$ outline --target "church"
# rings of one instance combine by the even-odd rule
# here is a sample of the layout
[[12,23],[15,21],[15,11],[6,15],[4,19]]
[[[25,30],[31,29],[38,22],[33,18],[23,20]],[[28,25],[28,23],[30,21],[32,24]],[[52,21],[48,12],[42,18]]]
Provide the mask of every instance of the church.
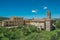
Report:
[[35,26],[41,30],[43,29],[44,30],[51,31],[53,28],[51,16],[51,12],[49,11],[47,11],[46,16],[47,14],[46,18],[38,19],[34,19],[34,18],[30,20],[26,19],[25,19],[22,17],[11,17],[10,19],[6,20],[4,20],[0,21],[0,26],[4,27],[2,26],[6,27],[7,25],[7,27],[12,26],[19,26],[17,25],[21,24],[25,25],[24,24],[26,25],[31,24],[29,25],[34,25]]
[[40,28],[40,30],[44,29],[42,30],[52,31],[50,30],[54,29],[54,27],[52,23],[53,20],[51,18],[51,12],[49,11],[47,11],[46,16],[47,14],[46,18],[38,19],[26,20],[25,19],[25,24],[30,24],[36,26],[38,28]]

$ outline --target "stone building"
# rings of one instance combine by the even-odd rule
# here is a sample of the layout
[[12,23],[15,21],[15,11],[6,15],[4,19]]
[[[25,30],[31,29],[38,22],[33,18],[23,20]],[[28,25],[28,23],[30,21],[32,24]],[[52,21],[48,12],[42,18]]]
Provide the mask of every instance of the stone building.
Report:
[[17,26],[21,24],[24,24],[22,25],[27,24],[25,25],[30,24],[36,26],[38,29],[39,27],[41,31],[43,29],[48,31],[52,30],[53,26],[52,26],[51,13],[49,10],[47,13],[47,17],[42,19],[33,19],[29,20],[17,17],[12,17],[8,20],[2,20],[4,21],[0,22],[1,26]]
[[48,10],[46,18],[40,19],[35,19],[29,20],[25,20],[25,24],[29,24],[37,26],[38,29],[39,27],[41,31],[43,29],[44,30],[48,30],[49,31],[53,29],[54,28],[52,24],[51,16],[51,12],[49,11]]
[[3,20],[2,22],[2,26],[18,26],[19,24],[23,24],[24,22],[23,23],[23,18],[16,17],[12,17],[8,20]]

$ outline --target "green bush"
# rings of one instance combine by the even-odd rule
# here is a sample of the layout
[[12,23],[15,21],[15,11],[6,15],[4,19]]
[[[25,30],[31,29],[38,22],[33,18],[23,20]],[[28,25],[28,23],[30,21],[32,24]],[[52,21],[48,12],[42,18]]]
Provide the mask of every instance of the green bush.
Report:
[[2,38],[0,39],[2,40],[9,40],[9,38],[4,37]]
[[[56,38],[58,39],[60,38],[60,36],[58,36],[54,35],[57,33],[59,35],[59,34],[60,33],[55,30],[50,32],[46,31],[42,31],[36,28],[35,26],[31,25],[20,25],[19,27],[15,28],[9,28],[1,27],[0,30],[0,40],[5,40],[3,39],[8,40],[52,40]],[[22,28],[22,26],[23,26],[23,27]],[[58,37],[59,38],[57,38],[57,37]]]

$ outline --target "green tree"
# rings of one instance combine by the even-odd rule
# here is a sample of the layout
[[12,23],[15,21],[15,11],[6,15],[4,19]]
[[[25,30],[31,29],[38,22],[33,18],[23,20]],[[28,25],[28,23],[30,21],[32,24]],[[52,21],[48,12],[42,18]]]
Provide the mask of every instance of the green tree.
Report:
[[56,25],[56,28],[60,29],[60,22],[58,21],[57,20],[54,24]]
[[57,40],[57,36],[56,35],[52,35],[51,38],[51,40]]
[[58,31],[57,34],[57,40],[60,40],[60,31]]

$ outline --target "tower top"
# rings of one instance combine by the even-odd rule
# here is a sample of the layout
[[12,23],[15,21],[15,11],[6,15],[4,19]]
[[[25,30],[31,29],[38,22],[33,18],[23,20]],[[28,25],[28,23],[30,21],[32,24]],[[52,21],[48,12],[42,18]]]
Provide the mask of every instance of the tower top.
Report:
[[47,18],[50,19],[51,17],[51,13],[49,9],[47,12]]

